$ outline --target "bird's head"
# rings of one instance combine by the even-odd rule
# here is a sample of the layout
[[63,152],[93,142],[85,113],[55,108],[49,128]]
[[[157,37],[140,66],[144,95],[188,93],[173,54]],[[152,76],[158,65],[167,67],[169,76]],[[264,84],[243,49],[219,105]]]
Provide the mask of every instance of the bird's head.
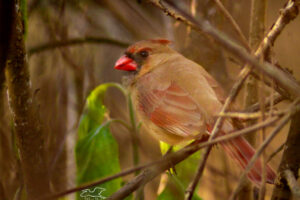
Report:
[[168,47],[168,44],[170,44],[170,41],[165,39],[156,39],[154,40],[144,40],[136,43],[128,47],[123,56],[120,57],[115,64],[114,68],[120,70],[129,71],[135,73],[139,72],[143,74],[153,69],[156,65],[154,62],[158,60],[162,60],[159,58],[162,57],[163,53],[166,53],[172,50]]

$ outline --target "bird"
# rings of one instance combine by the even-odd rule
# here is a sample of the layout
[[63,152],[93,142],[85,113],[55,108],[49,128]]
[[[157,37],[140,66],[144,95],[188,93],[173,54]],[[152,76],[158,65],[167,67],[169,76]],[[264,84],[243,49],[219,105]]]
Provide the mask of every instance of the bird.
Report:
[[[169,144],[174,145],[197,139],[210,134],[214,125],[217,116],[221,110],[225,99],[224,91],[218,83],[203,67],[182,55],[170,47],[170,41],[166,39],[150,39],[137,42],[128,47],[125,52],[115,63],[114,69],[128,71],[129,75],[127,86],[132,96],[132,101],[138,117],[141,121],[143,126],[150,131],[154,138]],[[246,139],[240,136],[225,142],[220,143],[228,155],[235,160],[242,169],[245,169],[250,160],[255,153],[255,149],[248,143]],[[262,180],[263,169],[261,161],[257,160],[252,168],[247,175],[250,180],[255,184],[259,186]],[[219,135],[224,135],[235,130],[231,120],[227,119],[224,121]],[[277,176],[274,171],[268,164],[266,167],[266,182],[272,184]]]

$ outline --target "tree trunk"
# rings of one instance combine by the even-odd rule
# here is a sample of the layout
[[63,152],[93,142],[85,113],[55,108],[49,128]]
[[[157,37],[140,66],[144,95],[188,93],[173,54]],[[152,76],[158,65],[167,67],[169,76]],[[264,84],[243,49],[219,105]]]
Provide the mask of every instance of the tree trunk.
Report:
[[14,131],[16,135],[17,145],[19,150],[22,169],[25,185],[29,199],[36,199],[50,193],[49,184],[48,172],[45,160],[44,151],[44,139],[38,111],[33,101],[31,90],[31,85],[30,81],[28,65],[25,52],[25,47],[23,34],[24,30],[21,13],[17,8],[21,8],[19,1],[15,1],[14,10],[15,23],[12,29],[12,36],[6,71],[6,76],[8,88],[9,100],[9,105],[11,109],[14,125]]

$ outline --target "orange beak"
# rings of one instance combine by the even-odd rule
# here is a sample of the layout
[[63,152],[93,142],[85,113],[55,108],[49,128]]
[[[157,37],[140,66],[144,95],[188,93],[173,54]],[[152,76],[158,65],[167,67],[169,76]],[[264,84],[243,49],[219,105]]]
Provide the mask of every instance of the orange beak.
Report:
[[123,56],[119,58],[115,64],[114,68],[119,70],[132,71],[136,71],[137,67],[137,63],[132,59],[128,57],[125,55],[123,55]]

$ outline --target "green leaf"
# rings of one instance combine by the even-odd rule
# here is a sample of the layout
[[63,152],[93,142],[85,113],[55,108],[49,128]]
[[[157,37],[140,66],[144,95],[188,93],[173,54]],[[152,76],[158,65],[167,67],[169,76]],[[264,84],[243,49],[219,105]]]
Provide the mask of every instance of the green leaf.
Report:
[[[162,192],[158,197],[157,200],[177,200],[184,199],[185,190],[188,186],[194,175],[197,169],[198,164],[201,157],[201,152],[198,151],[185,160],[174,166],[176,173],[168,174],[168,180],[166,186]],[[162,153],[166,153],[167,151],[170,147],[170,145],[161,142],[160,145]],[[196,194],[195,193],[192,199],[195,200],[201,200],[201,198]],[[173,149],[175,151],[179,150],[182,146],[174,146]]]
[[[115,139],[109,129],[109,124],[115,120],[109,120],[104,123],[105,116],[107,109],[103,104],[103,99],[106,92],[109,87],[116,87],[125,93],[125,90],[120,85],[113,83],[107,83],[99,86],[91,92],[87,99],[84,113],[81,117],[78,130],[78,138],[76,146],[77,182],[78,185],[94,181],[107,176],[120,172],[119,156],[118,151],[118,145]],[[118,190],[122,184],[122,179],[119,178],[80,192],[78,192],[77,199],[83,199],[85,194],[99,193],[100,190],[102,197],[107,197]]]

